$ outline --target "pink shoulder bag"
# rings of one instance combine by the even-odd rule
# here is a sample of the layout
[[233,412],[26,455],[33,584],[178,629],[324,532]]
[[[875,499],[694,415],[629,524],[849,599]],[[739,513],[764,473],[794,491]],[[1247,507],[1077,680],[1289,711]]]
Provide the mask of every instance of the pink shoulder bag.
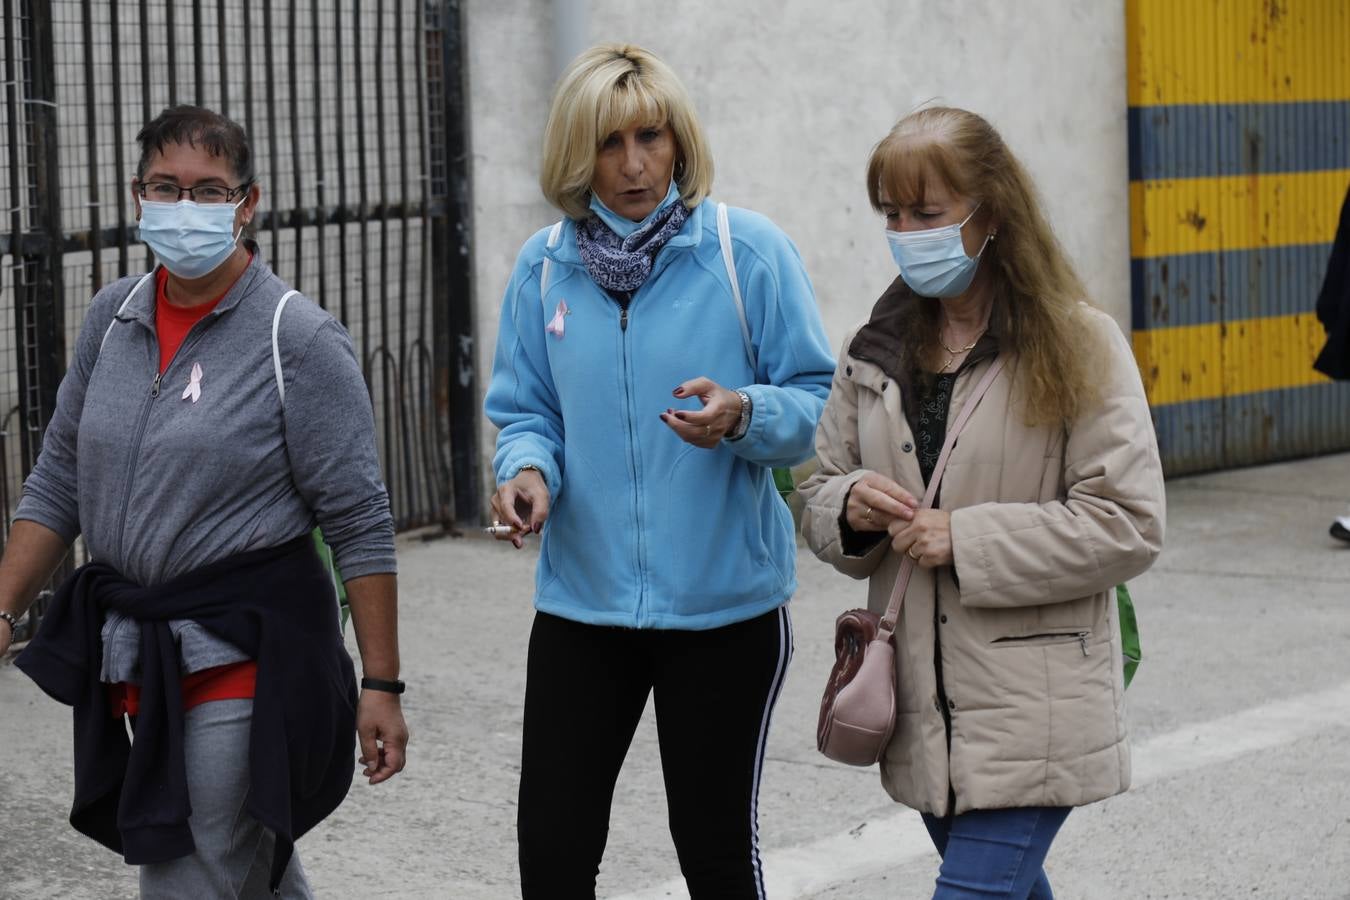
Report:
[[[884,615],[880,617],[866,609],[852,609],[840,615],[836,622],[835,650],[836,659],[823,695],[818,724],[818,750],[831,759],[851,765],[868,766],[879,760],[893,733],[896,711],[896,677],[894,665],[894,634],[900,607],[916,562],[906,554]],[[1004,358],[996,357],[948,431],[920,508],[931,508],[951,451],[961,430],[1004,364]]]

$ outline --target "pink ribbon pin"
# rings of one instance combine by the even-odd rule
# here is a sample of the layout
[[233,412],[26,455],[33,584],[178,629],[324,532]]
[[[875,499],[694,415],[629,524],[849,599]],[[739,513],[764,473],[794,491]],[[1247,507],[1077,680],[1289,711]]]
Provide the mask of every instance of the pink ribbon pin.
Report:
[[555,313],[552,319],[546,326],[545,330],[560,339],[564,338],[565,325],[565,321],[564,317],[570,312],[565,300],[560,300],[557,305]]
[[201,386],[202,370],[199,363],[194,362],[190,374],[190,380],[182,395],[182,399],[186,400],[189,399],[195,404],[199,399],[201,395]]

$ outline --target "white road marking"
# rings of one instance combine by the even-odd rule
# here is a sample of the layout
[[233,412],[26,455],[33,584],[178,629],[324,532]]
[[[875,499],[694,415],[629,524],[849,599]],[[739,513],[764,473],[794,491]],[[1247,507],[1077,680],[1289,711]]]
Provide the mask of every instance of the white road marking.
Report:
[[[1179,729],[1134,746],[1132,790],[1198,769],[1225,763],[1251,753],[1276,748],[1328,730],[1350,727],[1350,682],[1334,688],[1270,703],[1204,723]],[[850,830],[808,844],[777,849],[764,854],[763,861],[768,897],[797,898],[858,878],[878,874],[935,851],[917,813],[908,809],[865,823]],[[667,900],[688,897],[682,878],[615,898],[611,900]]]

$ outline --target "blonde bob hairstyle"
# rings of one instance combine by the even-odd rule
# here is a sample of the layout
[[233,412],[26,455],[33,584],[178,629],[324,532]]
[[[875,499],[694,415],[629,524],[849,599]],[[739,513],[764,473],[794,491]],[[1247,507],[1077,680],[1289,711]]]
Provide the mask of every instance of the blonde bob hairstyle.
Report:
[[[1031,425],[1074,421],[1098,398],[1091,367],[1101,352],[1090,321],[1085,289],[1045,218],[1030,177],[992,126],[976,114],[957,108],[929,107],[905,116],[873,150],[867,168],[867,187],[870,203],[880,213],[885,205],[922,206],[928,185],[937,183],[980,205],[972,224],[997,233],[988,244],[980,264],[992,286],[991,332],[998,335],[1002,347],[1019,355],[1018,378],[1024,380],[1025,421]],[[940,302],[910,303],[910,320],[899,327],[906,366],[923,370],[916,362],[933,359],[940,340]]]
[[708,195],[713,181],[713,164],[706,140],[687,91],[671,69],[660,59],[643,48],[625,44],[600,44],[585,51],[574,60],[562,76],[554,96],[544,136],[540,185],[545,198],[576,221],[591,215],[588,206],[599,146],[609,134],[634,125],[671,126],[677,147],[674,175],[683,203],[692,209]]

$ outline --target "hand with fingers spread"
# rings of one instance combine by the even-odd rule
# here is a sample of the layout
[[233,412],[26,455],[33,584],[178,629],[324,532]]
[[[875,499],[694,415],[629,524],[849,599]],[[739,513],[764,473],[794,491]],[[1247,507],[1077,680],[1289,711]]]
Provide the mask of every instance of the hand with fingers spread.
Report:
[[893,550],[898,553],[905,553],[915,560],[916,565],[926,568],[933,568],[955,564],[951,536],[951,515],[949,511],[934,509],[923,509],[915,512],[911,521],[894,520],[887,529],[891,536]]
[[491,505],[495,521],[512,527],[509,534],[494,534],[494,539],[510,541],[518,549],[523,546],[523,535],[540,532],[549,514],[550,493],[541,472],[537,468],[525,467],[515,476],[499,486],[492,496]]
[[715,447],[725,436],[736,428],[741,414],[741,399],[736,392],[720,386],[707,377],[700,376],[685,382],[674,389],[673,396],[681,399],[697,397],[703,407],[698,411],[666,409],[660,416],[661,420],[684,441],[700,448],[709,449]]
[[880,474],[869,472],[852,485],[846,498],[845,513],[846,521],[855,532],[885,532],[893,521],[905,523],[913,519],[916,508],[921,504],[911,494],[894,481]]

